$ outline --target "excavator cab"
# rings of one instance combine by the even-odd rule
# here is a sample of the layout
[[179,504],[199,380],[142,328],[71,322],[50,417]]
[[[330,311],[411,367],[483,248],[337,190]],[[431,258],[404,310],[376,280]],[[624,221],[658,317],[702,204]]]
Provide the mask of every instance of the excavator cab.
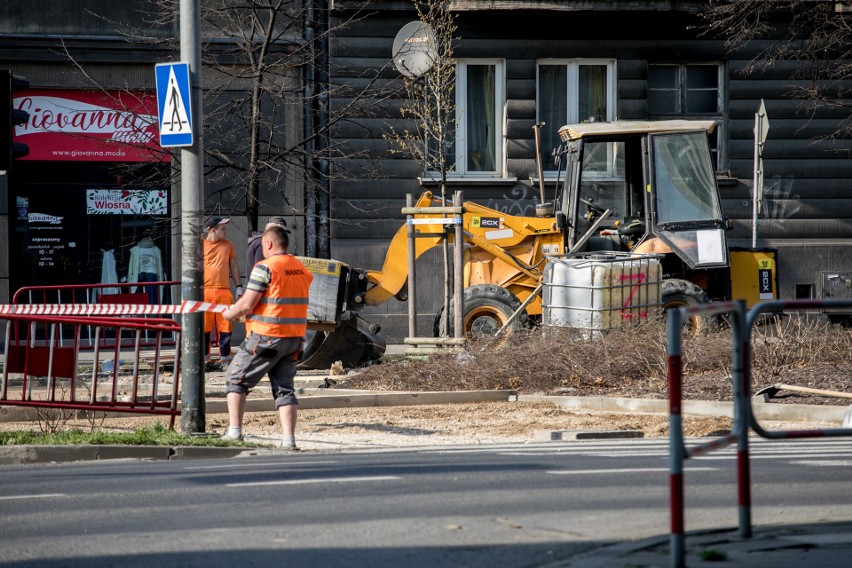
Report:
[[663,302],[667,305],[683,305],[730,297],[730,276],[726,229],[707,136],[716,127],[713,121],[668,120],[647,122],[623,121],[569,125],[559,130],[567,148],[565,180],[558,208],[566,249],[572,252],[615,251],[664,255],[662,262],[666,282],[663,287]]
[[[647,206],[643,195],[641,139],[637,136],[629,140],[602,137],[577,140],[569,144],[568,176],[574,183],[566,186],[564,194],[568,196],[561,204],[565,217],[571,220],[565,233],[567,248],[575,252],[596,251],[630,251],[646,233],[646,216]],[[592,227],[596,227],[585,243],[578,244],[580,237],[586,235]]]

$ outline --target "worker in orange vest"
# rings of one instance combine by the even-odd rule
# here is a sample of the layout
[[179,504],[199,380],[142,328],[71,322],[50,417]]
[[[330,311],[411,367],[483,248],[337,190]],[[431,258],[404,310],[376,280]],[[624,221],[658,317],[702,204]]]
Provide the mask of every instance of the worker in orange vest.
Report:
[[247,336],[241,350],[237,352],[228,370],[226,380],[226,392],[229,415],[229,428],[223,439],[242,440],[242,425],[247,394],[267,373],[272,386],[272,395],[279,413],[283,433],[281,448],[296,451],[295,434],[298,402],[295,395],[294,382],[297,363],[302,352],[307,326],[309,291],[313,276],[299,260],[286,252],[289,245],[288,234],[282,227],[272,226],[264,231],[262,238],[263,260],[255,265],[249,277],[245,292],[238,301],[223,312],[223,317],[230,322],[245,316]]

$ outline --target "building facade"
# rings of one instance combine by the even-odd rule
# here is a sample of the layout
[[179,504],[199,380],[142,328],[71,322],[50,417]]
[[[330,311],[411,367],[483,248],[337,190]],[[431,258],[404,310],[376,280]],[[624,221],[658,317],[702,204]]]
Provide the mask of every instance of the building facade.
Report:
[[[30,88],[14,93],[14,106],[29,113],[29,121],[15,129],[15,141],[29,145],[29,155],[16,160],[0,181],[0,301],[7,302],[21,287],[66,285],[141,280],[133,252],[140,243],[160,249],[160,265],[142,279],[181,280],[181,238],[180,149],[160,147],[155,64],[179,60],[179,16],[174,3],[155,0],[91,0],[79,3],[9,0],[0,9],[0,67],[27,79]],[[241,275],[245,270],[244,256],[252,213],[261,228],[269,216],[286,216],[294,230],[291,251],[305,252],[304,184],[299,163],[265,159],[274,148],[297,147],[304,136],[302,93],[301,65],[287,59],[302,43],[302,2],[291,2],[274,33],[277,43],[264,52],[272,59],[263,97],[258,99],[259,119],[247,109],[253,74],[244,45],[221,29],[231,25],[203,12],[201,25],[205,127],[194,134],[203,138],[205,154],[204,213],[232,217],[228,234],[238,252]],[[247,172],[251,138],[246,123],[259,124],[257,154],[273,167]],[[168,295],[159,301],[178,301]],[[251,198],[247,187],[257,187]]]
[[[755,116],[763,100],[771,127],[763,150],[764,198],[756,234],[757,246],[776,249],[781,298],[806,298],[818,295],[823,279],[852,267],[852,210],[848,140],[814,142],[849,117],[842,105],[808,110],[790,95],[792,88],[807,81],[795,78],[796,61],[745,72],[772,40],[755,41],[731,53],[722,38],[713,39],[700,34],[702,2],[452,1],[456,24],[456,100],[459,126],[453,149],[457,167],[449,179],[447,195],[462,189],[464,198],[511,214],[534,216],[539,193],[533,125],[543,122],[542,153],[546,158],[559,143],[556,130],[565,123],[601,120],[692,118],[717,120],[713,151],[725,213],[734,225],[728,236],[730,246],[751,246],[754,234],[752,194]],[[437,188],[419,164],[392,152],[384,136],[388,123],[399,124],[399,100],[387,100],[381,116],[364,114],[362,122],[339,130],[339,143],[374,149],[374,161],[341,161],[337,166],[354,174],[347,181],[332,182],[332,255],[358,266],[380,269],[388,240],[405,221],[400,212],[406,196]],[[390,63],[395,35],[417,16],[407,1],[371,2],[365,16],[332,39],[331,82],[357,85],[377,76],[391,93],[404,78]],[[441,264],[436,254],[424,260],[426,268],[418,272],[418,335],[429,335],[433,316],[442,304]],[[366,318],[381,322],[391,336],[405,337],[407,317],[404,303],[393,300],[372,310]],[[345,20],[358,3],[335,1],[332,16]],[[555,166],[545,160],[543,176],[547,193],[555,190]]]
[[[780,295],[785,298],[815,297],[826,274],[845,272],[851,263],[852,214],[848,139],[814,142],[848,118],[841,105],[807,111],[789,93],[797,83],[795,61],[745,73],[771,41],[757,41],[731,53],[722,38],[703,37],[698,28],[705,2],[633,1],[452,1],[456,23],[456,101],[463,127],[451,146],[457,166],[449,181],[448,196],[460,189],[466,199],[515,215],[533,215],[540,194],[533,126],[541,123],[542,156],[559,144],[556,131],[561,124],[594,120],[687,118],[716,119],[715,158],[725,212],[733,221],[729,244],[749,246],[753,238],[752,195],[755,114],[763,100],[771,124],[763,155],[765,197],[757,231],[758,246],[777,249]],[[19,103],[29,105],[31,122],[18,133],[31,152],[0,179],[0,289],[4,302],[21,286],[101,283],[105,252],[112,250],[118,279],[131,275],[130,250],[148,237],[161,249],[164,279],[180,279],[179,153],[162,151],[151,123],[156,117],[154,65],[177,60],[178,14],[162,19],[149,17],[167,4],[156,0],[89,0],[81,4],[9,0],[0,9],[0,68],[28,78],[31,91],[19,93]],[[402,224],[405,196],[439,188],[416,161],[394,154],[385,138],[389,125],[399,124],[400,99],[390,96],[403,80],[391,61],[394,38],[416,15],[409,0],[291,2],[290,25],[282,25],[274,45],[280,62],[311,44],[313,58],[290,61],[271,76],[277,90],[262,106],[271,123],[267,158],[290,156],[259,173],[258,223],[275,214],[291,219],[295,253],[334,258],[361,269],[381,269],[389,240]],[[249,225],[247,187],[257,181],[245,175],[246,139],[256,119],[233,104],[245,100],[255,75],[238,73],[252,67],[223,27],[210,22],[204,33],[206,212],[233,216],[228,234],[242,256]],[[437,250],[423,258],[418,280],[419,335],[428,335],[442,302],[441,261]],[[407,304],[394,299],[363,314],[382,326],[392,343],[407,334]],[[548,193],[556,191],[556,166],[545,158],[541,178]]]

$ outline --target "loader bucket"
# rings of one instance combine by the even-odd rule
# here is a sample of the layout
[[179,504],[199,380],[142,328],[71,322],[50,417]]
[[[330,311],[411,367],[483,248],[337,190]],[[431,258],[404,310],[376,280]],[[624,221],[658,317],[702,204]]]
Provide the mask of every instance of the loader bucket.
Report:
[[386,345],[384,336],[369,331],[366,324],[356,318],[344,321],[333,331],[329,332],[314,330],[308,330],[306,348],[302,358],[297,368],[301,370],[317,370],[328,369],[337,361],[341,361],[345,368],[359,367],[371,361],[377,360],[385,353]]

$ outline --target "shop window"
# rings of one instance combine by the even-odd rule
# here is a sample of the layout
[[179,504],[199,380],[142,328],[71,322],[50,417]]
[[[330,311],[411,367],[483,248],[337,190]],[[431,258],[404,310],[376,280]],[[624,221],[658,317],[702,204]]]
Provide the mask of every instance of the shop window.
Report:
[[[14,190],[16,210],[11,226],[10,252],[12,263],[18,268],[12,278],[11,287],[104,284],[131,282],[149,282],[169,280],[171,257],[171,225],[168,189],[117,189],[94,184],[54,183],[21,184]],[[90,301],[99,301],[97,296],[133,292],[146,294],[146,303],[166,303],[172,300],[168,287],[141,286],[92,288]]]

